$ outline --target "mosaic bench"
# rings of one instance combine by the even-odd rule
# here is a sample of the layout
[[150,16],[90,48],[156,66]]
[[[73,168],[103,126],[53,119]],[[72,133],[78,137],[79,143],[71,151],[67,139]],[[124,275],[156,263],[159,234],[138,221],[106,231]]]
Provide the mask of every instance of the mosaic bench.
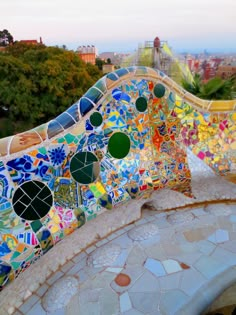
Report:
[[132,199],[149,197],[152,192],[164,188],[168,188],[182,193],[188,197],[194,198],[191,188],[191,176],[186,153],[187,148],[214,170],[217,175],[235,174],[236,156],[236,101],[210,101],[202,100],[188,93],[160,71],[144,67],[129,67],[108,74],[102,78],[79,100],[63,113],[47,123],[26,132],[9,137],[0,140],[0,285],[1,289],[67,235],[106,210],[110,210]]

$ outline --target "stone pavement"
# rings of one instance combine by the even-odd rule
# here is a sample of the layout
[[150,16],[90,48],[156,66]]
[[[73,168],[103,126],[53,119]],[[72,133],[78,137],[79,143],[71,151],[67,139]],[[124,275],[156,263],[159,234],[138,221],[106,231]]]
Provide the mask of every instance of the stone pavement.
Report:
[[188,315],[200,314],[222,291],[236,280],[236,204],[223,202],[219,204],[210,204],[203,206],[195,206],[176,211],[162,212],[143,210],[141,219],[109,235],[75,256],[46,280],[14,313],[14,315],[70,315],[74,314],[83,315],[160,315]]

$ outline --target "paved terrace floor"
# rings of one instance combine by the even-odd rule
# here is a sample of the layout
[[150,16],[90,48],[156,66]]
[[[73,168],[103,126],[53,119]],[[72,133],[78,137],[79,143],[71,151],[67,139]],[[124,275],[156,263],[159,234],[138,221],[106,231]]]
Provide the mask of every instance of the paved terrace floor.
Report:
[[[192,188],[196,199],[190,199],[177,192],[166,190],[157,191],[147,200],[138,200],[102,214],[65,238],[5,288],[0,294],[0,315],[12,314],[17,315],[111,315],[199,315],[225,289],[236,282],[236,185],[217,176],[204,164],[188,151],[188,159],[192,176]],[[150,206],[141,212],[141,206],[146,201]]]
[[189,315],[200,314],[212,301],[219,293],[236,280],[236,204],[224,202],[216,204],[211,204],[182,209],[178,211],[160,212],[149,210],[143,210],[141,219],[111,234],[106,238],[101,240],[74,257],[46,280],[33,295],[28,298],[13,315],[72,315],[76,314],[80,315],[157,315],[161,314],[168,315]]

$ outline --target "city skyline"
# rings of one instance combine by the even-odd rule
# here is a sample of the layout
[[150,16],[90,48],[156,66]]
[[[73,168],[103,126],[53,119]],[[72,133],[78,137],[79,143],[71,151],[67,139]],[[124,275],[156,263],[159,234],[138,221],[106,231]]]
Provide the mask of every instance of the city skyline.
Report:
[[162,40],[167,40],[174,50],[178,52],[184,51],[199,52],[205,50],[219,52],[236,52],[236,9],[236,4],[234,0],[207,0],[199,0],[196,4],[196,0],[167,0],[159,3],[154,0],[146,0],[144,4],[138,3],[134,0],[123,0],[112,2],[104,0],[81,3],[71,0],[64,1],[60,0],[33,2],[29,0],[9,0],[1,4],[0,23],[0,30],[7,29],[13,35],[15,40],[28,39],[39,39],[40,35],[46,45],[65,45],[70,49],[75,49],[80,45],[94,45],[98,48],[99,52],[106,51],[128,52],[137,49],[137,45],[147,40],[152,40],[157,36]]

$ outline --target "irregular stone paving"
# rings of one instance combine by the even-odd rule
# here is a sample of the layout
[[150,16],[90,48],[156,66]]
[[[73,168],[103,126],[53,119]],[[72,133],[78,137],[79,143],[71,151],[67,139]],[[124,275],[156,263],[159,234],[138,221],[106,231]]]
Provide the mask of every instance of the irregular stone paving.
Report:
[[[199,206],[182,210],[160,213],[144,210],[142,219],[112,234],[76,256],[59,270],[54,273],[13,315],[35,315],[151,315],[191,315],[198,315],[212,302],[212,298],[219,294],[218,290],[224,290],[224,281],[236,281],[236,204],[223,204]],[[75,277],[78,281],[77,292],[69,297],[62,292],[68,292],[67,285],[61,287],[60,301],[47,298],[63,276]],[[115,278],[121,273],[127,275],[132,281],[126,286],[117,285]],[[50,301],[46,312],[43,306],[45,300]],[[65,295],[67,305],[62,301]],[[55,310],[55,304],[61,306]],[[228,270],[232,273],[227,276]]]

